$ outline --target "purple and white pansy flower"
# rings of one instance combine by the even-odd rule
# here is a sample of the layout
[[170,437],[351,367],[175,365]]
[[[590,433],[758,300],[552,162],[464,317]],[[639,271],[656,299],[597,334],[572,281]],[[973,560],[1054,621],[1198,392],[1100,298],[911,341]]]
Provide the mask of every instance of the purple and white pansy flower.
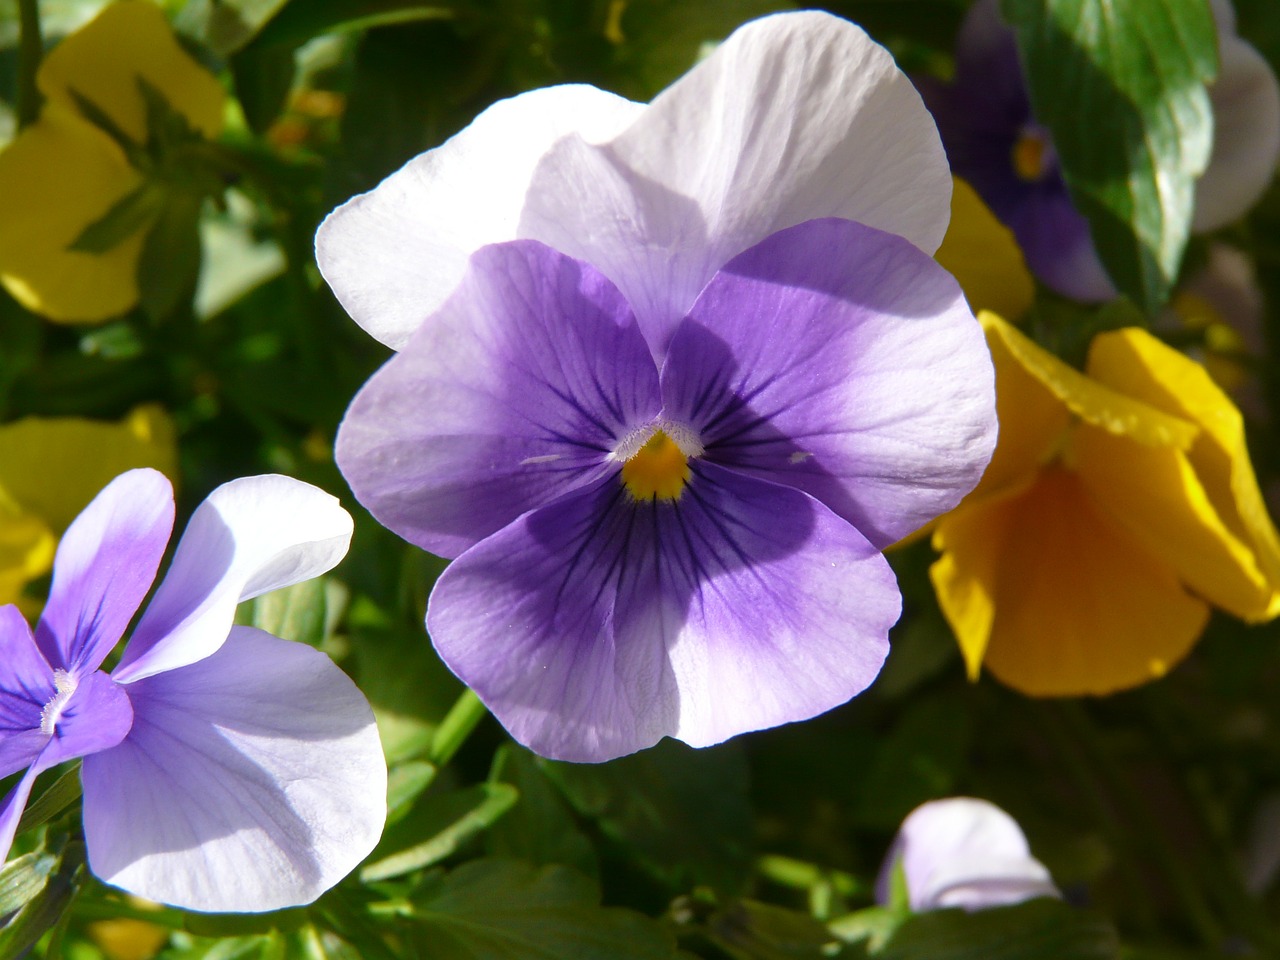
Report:
[[955,281],[931,259],[948,221],[950,175],[932,120],[892,57],[855,25],[822,13],[781,14],[748,24],[646,107],[582,85],[544,89],[495,104],[460,134],[332,213],[317,235],[318,264],[339,299],[362,327],[399,351],[357,394],[338,433],[337,461],[357,497],[383,524],[424,549],[455,559],[432,591],[426,625],[441,656],[519,741],[547,757],[603,761],[673,736],[697,746],[824,712],[863,690],[879,672],[901,598],[881,550],[956,504],[981,476],[996,438],[992,370],[983,337]]
[[150,590],[173,528],[172,486],[157,470],[139,469],[118,476],[72,523],[58,547],[49,598],[34,634],[15,606],[0,607],[0,777],[27,770],[0,806],[0,851],[7,853],[37,774],[62,762],[82,757],[84,831],[90,869],[101,879],[140,896],[193,910],[257,912],[308,903],[339,880],[373,849],[384,824],[386,769],[371,709],[352,681],[321,652],[232,622],[237,602],[322,574],[346,555],[353,522],[333,496],[283,475],[243,478],[218,487],[194,513],[167,572],[112,672],[100,670]]
[[1061,897],[1047,869],[1032,855],[1022,829],[1010,815],[985,799],[954,797],[924,803],[906,817],[883,865],[877,883],[876,898],[881,905],[890,905],[895,872],[901,869],[910,908],[914,913],[956,907],[971,911],[1019,903],[1039,897]]
[[[920,77],[919,88],[935,117],[955,173],[969,182],[1001,221],[1012,230],[1033,273],[1052,290],[1081,302],[1102,302],[1118,295],[1093,245],[1087,220],[1074,207],[1049,133],[1034,117],[1013,29],[1000,17],[998,0],[977,0],[966,15],[956,40],[954,81],[947,83]],[[1197,182],[1192,230],[1201,233],[1220,228],[1240,218],[1256,202],[1274,177],[1280,152],[1280,85],[1263,55],[1237,35],[1235,14],[1229,0],[1210,0],[1218,35],[1219,74],[1208,90],[1214,121],[1213,141],[1208,166]]]

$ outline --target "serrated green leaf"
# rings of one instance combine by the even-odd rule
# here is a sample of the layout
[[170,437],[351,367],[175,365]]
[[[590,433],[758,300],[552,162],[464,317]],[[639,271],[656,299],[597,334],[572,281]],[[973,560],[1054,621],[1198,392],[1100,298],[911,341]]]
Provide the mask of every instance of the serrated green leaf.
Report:
[[969,912],[954,909],[919,914],[902,923],[895,931],[884,948],[871,954],[879,960],[1114,960],[1119,954],[1119,942],[1111,923],[1095,913],[1078,910],[1054,899],[1040,899],[1013,906]]
[[1050,130],[1073,201],[1089,221],[1095,245],[1116,286],[1152,315],[1166,301],[1179,269],[1193,210],[1195,181],[1207,165],[1212,145],[1212,115],[1205,85],[1216,73],[1216,35],[1207,0],[1003,0],[1003,13],[1016,30],[1035,115]]
[[68,249],[73,251],[94,254],[102,254],[113,249],[155,221],[160,215],[164,207],[168,192],[163,184],[147,179],[118,200],[100,217],[91,223],[73,240]]
[[388,879],[433,865],[456,852],[464,843],[485,830],[515,804],[519,796],[518,791],[508,784],[488,783],[426,798],[412,814],[389,829],[360,876],[365,883]]
[[576,960],[674,960],[676,953],[668,933],[656,923],[628,910],[600,907],[598,890],[591,880],[571,868],[556,866],[537,868],[517,861],[475,860],[444,876],[434,878],[413,895],[414,937],[420,941],[423,954],[435,960],[530,960],[534,958],[572,958]]
[[636,858],[658,876],[678,889],[704,883],[726,893],[743,889],[755,855],[749,844],[753,834],[746,762],[739,743],[698,750],[667,739],[648,750],[599,765],[548,762],[545,769],[579,813],[597,820],[604,833],[628,847]]

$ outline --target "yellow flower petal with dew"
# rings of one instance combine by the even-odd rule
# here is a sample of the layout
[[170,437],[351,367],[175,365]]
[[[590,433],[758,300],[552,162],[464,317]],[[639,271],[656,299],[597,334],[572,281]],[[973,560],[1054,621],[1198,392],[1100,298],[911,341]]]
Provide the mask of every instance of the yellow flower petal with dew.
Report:
[[1185,592],[1172,568],[1151,555],[1107,511],[1099,509],[1082,480],[1063,465],[1046,468],[1022,492],[954,512],[940,522],[934,541],[947,551],[932,572],[941,605],[970,663],[979,656],[983,665],[1005,684],[1033,696],[1104,694],[1141,684],[1164,674],[1190,651],[1207,621],[1208,605]]
[[1006,318],[1017,319],[1029,309],[1034,298],[1034,284],[1012,232],[999,221],[966,181],[953,176],[951,218],[946,235],[935,255],[936,261],[955,276],[973,310],[991,310]]
[[99,421],[77,418],[28,418],[0,426],[0,490],[25,512],[38,517],[59,534],[111,479],[129,469],[146,466],[156,468],[172,478],[176,476],[176,453],[173,423],[159,406],[139,407],[120,422]]
[[118,146],[105,135],[60,106],[47,104],[40,121],[24,130],[0,157],[0,282],[24,307],[53,319],[70,322],[96,322],[125,312],[138,301],[135,271],[143,240],[141,229],[111,250],[98,254],[67,249],[86,228],[143,181],[128,164]]
[[1088,364],[1090,375],[1155,407],[1194,422],[1201,428],[1200,439],[1189,449],[1189,461],[1218,514],[1234,535],[1251,548],[1271,594],[1264,608],[1252,614],[1239,614],[1249,620],[1265,620],[1280,614],[1280,537],[1269,515],[1247,452],[1243,419],[1238,409],[1200,365],[1140,329],[1128,329],[1100,335],[1092,344]]
[[164,96],[170,105],[207,138],[217,137],[223,126],[224,91],[214,76],[193,59],[178,43],[160,7],[148,0],[122,0],[107,5],[97,17],[58,44],[43,61],[36,79],[41,93],[50,101],[75,109],[72,90],[94,102],[137,143],[145,143],[148,138],[146,107],[137,79],[142,77]]

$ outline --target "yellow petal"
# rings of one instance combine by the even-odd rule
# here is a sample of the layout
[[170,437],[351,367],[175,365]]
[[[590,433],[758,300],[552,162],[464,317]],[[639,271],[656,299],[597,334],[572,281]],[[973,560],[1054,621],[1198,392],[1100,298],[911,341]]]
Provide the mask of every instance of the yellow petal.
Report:
[[1038,380],[1082,420],[1115,434],[1131,438],[1141,443],[1189,449],[1199,431],[1195,423],[1140,399],[1134,399],[1135,394],[1110,388],[1105,382],[1079,372],[1036,344],[1000,318],[984,314],[982,318],[990,342],[993,334],[999,338],[1009,353],[1026,372]]
[[109,211],[114,204],[142,182],[111,139],[63,108],[47,104],[39,121],[22,132],[0,157],[0,281],[22,305],[58,321],[95,322],[123,313],[137,303],[136,267],[143,239],[141,231],[101,255],[66,249],[86,228]]
[[1046,469],[1022,493],[960,509],[942,521],[935,541],[946,551],[934,576],[942,606],[968,657],[981,650],[983,665],[1002,682],[1032,696],[1103,694],[1135,686],[1162,675],[1187,654],[1207,622],[1208,606],[1185,592],[1172,569],[1147,552],[1119,523],[1097,508],[1080,479],[1061,465]]
[[56,543],[56,539],[49,527],[37,517],[23,511],[0,490],[0,605],[18,602],[25,584],[51,570]]
[[1162,410],[1195,423],[1202,429],[1198,441],[1189,449],[1189,461],[1216,512],[1229,530],[1251,549],[1271,593],[1266,609],[1251,615],[1239,614],[1249,619],[1268,619],[1280,613],[1280,537],[1268,514],[1248,453],[1242,415],[1229,398],[1212,380],[1202,366],[1142,330],[1131,328],[1099,335],[1092,344],[1088,364],[1090,374],[1105,383]]
[[156,406],[140,407],[118,424],[75,418],[28,418],[0,427],[0,489],[25,512],[38,517],[59,534],[109,481],[129,468],[151,466],[173,477],[177,471],[173,424],[167,415]]
[[1097,503],[1128,529],[1152,553],[1174,569],[1184,584],[1202,598],[1244,619],[1255,620],[1266,615],[1274,593],[1257,564],[1252,549],[1228,530],[1196,475],[1187,454],[1172,448],[1156,448],[1132,442],[1093,428],[1081,428],[1073,435],[1070,459]]
[[140,75],[156,88],[196,129],[212,139],[222,128],[224,93],[216,78],[187,54],[177,42],[160,8],[149,0],[122,0],[107,5],[97,17],[58,44],[42,63],[37,77],[39,89],[49,100],[74,109],[70,89],[90,99],[139,144],[147,141],[146,108],[137,80]]
[[1012,232],[1000,223],[969,184],[960,178],[954,178],[950,218],[947,234],[935,255],[937,262],[955,276],[973,310],[991,310],[1005,317],[1016,319],[1028,310],[1034,298],[1034,284]]

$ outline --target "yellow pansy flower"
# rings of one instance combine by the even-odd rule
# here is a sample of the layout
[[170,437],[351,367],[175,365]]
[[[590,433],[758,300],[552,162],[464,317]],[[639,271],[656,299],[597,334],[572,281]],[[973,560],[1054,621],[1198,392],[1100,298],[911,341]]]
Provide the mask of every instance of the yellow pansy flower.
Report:
[[1267,513],[1248,457],[1241,414],[1201,366],[1139,328],[1126,328],[1094,337],[1084,374],[1055,358],[993,313],[981,314],[995,365],[1000,438],[991,463],[979,486],[934,528],[933,545],[941,554],[930,572],[943,612],[956,634],[971,677],[984,666],[1001,681],[1031,696],[1105,694],[1158,678],[1187,654],[1207,622],[1210,604],[1254,623],[1280,614],[1280,539]]
[[0,426],[0,605],[19,602],[26,583],[51,571],[57,538],[88,503],[114,476],[134,467],[150,466],[176,477],[176,451],[173,425],[167,414],[158,407],[144,405],[117,423],[74,418],[28,418]]
[[196,133],[212,138],[221,131],[224,93],[216,78],[189,56],[176,41],[160,8],[148,0],[119,0],[57,46],[41,64],[36,81],[45,102],[37,122],[24,129],[0,157],[0,282],[23,305],[58,322],[98,322],[126,311],[138,303],[137,268],[144,237],[162,202],[139,204],[134,228],[100,253],[70,248],[82,235],[146,182],[146,178],[100,121],[105,120],[141,150],[152,140],[143,88],[149,84]]
[[1035,292],[1034,284],[1012,232],[999,221],[970,185],[961,178],[953,177],[951,217],[943,242],[934,255],[937,262],[956,277],[973,311],[990,310],[1015,321],[1031,307]]

